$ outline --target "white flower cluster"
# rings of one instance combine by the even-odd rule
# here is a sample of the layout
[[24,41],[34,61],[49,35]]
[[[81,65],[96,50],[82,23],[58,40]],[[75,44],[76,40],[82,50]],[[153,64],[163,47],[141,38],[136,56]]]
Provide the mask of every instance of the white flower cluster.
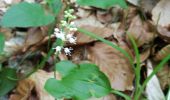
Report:
[[[63,28],[63,30],[58,29],[60,28],[56,28],[55,27],[54,32],[55,37],[60,39],[64,42],[68,42],[72,44],[76,44],[76,42],[77,38],[74,36],[74,32],[78,30],[77,29],[74,22],[69,22],[72,20],[76,18],[77,17],[71,14],[75,11],[72,9],[70,9],[66,11],[65,10],[64,15],[65,19],[67,19],[67,21],[63,20],[61,22],[61,26],[69,31],[67,32],[65,32]],[[71,56],[71,50],[73,50],[73,48],[69,47],[58,46],[52,49],[55,49],[55,54],[60,53],[61,53],[62,49],[65,53],[65,54]]]

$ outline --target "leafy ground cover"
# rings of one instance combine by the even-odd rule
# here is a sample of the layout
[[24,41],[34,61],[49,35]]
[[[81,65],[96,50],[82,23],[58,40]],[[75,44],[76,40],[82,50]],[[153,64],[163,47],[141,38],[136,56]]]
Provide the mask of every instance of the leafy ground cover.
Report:
[[170,41],[170,25],[169,0],[102,0],[98,1],[94,0],[1,0],[0,3],[0,100],[170,100],[170,91],[169,87],[170,83],[169,78]]

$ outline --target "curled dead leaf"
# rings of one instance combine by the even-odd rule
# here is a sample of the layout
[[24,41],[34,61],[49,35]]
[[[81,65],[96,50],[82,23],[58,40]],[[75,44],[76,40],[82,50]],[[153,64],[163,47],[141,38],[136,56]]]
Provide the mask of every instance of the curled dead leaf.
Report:
[[155,55],[154,60],[156,61],[160,61],[170,54],[170,45],[168,45],[163,48]]
[[147,12],[151,13],[153,8],[155,7],[155,5],[161,0],[138,0],[140,4],[140,7],[145,11],[143,12]]
[[170,27],[166,27],[158,26],[157,29],[159,34],[158,35],[167,42],[169,42],[170,44]]
[[[97,42],[93,45],[95,46],[88,46],[88,50],[87,48],[88,54],[88,59],[99,66],[101,70],[102,71],[107,75],[111,83],[112,87],[112,88],[123,91],[126,90],[132,90],[133,88],[133,83],[134,75],[132,67],[129,62],[127,58],[121,53],[115,49],[108,45],[100,42]],[[127,46],[126,49],[128,49]]]
[[[146,50],[140,54],[140,61],[141,63],[148,59],[148,58],[150,55],[150,49],[148,49]],[[135,62],[136,64],[136,60],[135,58]]]
[[159,4],[158,2],[157,5],[153,8],[152,13],[152,19],[155,25],[157,25],[158,22],[158,26],[159,25],[163,27],[166,27],[170,25],[170,10],[169,12],[170,6],[169,7],[170,3],[170,0],[160,0]]
[[[137,17],[134,17],[132,21],[128,30],[128,33],[132,36],[136,43],[138,47],[142,46],[143,44],[147,44],[153,40],[154,34],[152,31],[153,28],[152,25],[146,22],[142,22],[141,18],[139,16],[135,16]],[[127,34],[126,37],[129,42],[128,36]]]
[[169,87],[170,83],[170,68],[167,63],[166,65],[164,65],[163,69],[159,71],[157,75],[160,81],[161,87],[163,90],[164,90]]
[[42,40],[43,40],[44,37],[45,39],[46,34],[43,33],[40,28],[33,28],[29,29],[25,42],[25,45],[24,52],[29,46],[34,45],[38,43]]

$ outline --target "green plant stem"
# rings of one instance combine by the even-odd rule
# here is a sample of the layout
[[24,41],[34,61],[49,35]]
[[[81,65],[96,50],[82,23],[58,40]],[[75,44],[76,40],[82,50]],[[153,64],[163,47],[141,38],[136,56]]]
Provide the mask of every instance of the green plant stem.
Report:
[[[55,58],[55,63],[58,63],[59,62],[58,55],[59,57],[59,52],[57,52],[56,56],[55,54],[56,60]],[[56,67],[54,65],[54,78],[56,78]]]
[[144,89],[149,81],[157,72],[161,70],[161,69],[164,65],[164,64],[168,62],[169,59],[170,61],[170,54],[162,60],[155,68],[152,73],[148,76],[142,85],[139,91],[135,96],[135,99],[133,100],[139,100],[140,96],[144,90]]
[[123,93],[113,89],[112,91],[111,89],[111,93],[118,95],[122,97],[126,100],[131,100],[131,97]]
[[136,88],[135,95],[137,94],[141,87],[140,82],[141,78],[140,75],[141,71],[140,62],[140,54],[136,43],[132,36],[128,33],[127,33],[130,40],[134,49],[136,58],[136,62],[135,75],[136,76],[135,81]]
[[96,39],[101,41],[106,44],[116,49],[126,56],[130,62],[131,64],[132,66],[133,64],[133,60],[131,56],[124,50],[118,46],[107,40],[93,33],[83,29],[79,28],[78,27],[78,31],[84,34]]

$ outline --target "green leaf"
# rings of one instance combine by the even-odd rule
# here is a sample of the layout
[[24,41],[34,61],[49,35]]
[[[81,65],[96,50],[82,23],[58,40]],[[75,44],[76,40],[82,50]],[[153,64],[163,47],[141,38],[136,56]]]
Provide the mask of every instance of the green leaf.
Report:
[[61,61],[58,63],[56,63],[55,68],[62,76],[63,77],[67,76],[69,73],[77,67],[78,66],[70,61],[64,60],[66,61]]
[[[57,80],[53,78],[52,78],[48,80],[47,81],[45,85],[45,90],[49,93],[56,98],[74,98],[74,100],[86,100],[91,97],[96,97],[98,98],[106,95],[110,93],[111,89],[110,83],[109,82],[106,76],[100,71],[96,65],[87,63],[81,64],[75,67],[75,65],[70,62],[67,61],[64,61],[64,62],[60,62],[60,65],[64,65],[59,67],[61,68],[57,68],[60,72],[60,73],[64,74],[64,77],[62,77],[62,80]],[[66,62],[66,64],[64,64],[62,63]],[[66,65],[69,64],[70,63],[70,65]],[[68,71],[67,69],[68,67]]]
[[47,25],[53,22],[54,20],[54,16],[48,15],[46,15],[41,5],[36,3],[31,3],[24,2],[14,5],[8,10],[7,11],[4,15],[2,19],[1,24],[4,27],[35,27],[40,26]]
[[16,71],[17,70],[9,68],[5,68],[1,70],[3,71],[0,72],[0,96],[2,96],[9,92],[10,91],[16,86],[17,82],[17,81],[12,80],[9,78],[15,78],[16,79],[17,78]]
[[48,4],[50,8],[56,16],[57,15],[58,15],[62,7],[62,3],[61,0],[46,0],[46,1]]
[[2,53],[4,48],[5,38],[3,34],[1,32],[0,35],[0,55]]
[[99,0],[101,1],[95,0],[78,0],[76,1],[79,5],[84,6],[92,6],[104,9],[107,9],[114,6],[114,5],[118,5],[123,8],[127,8],[127,4],[126,4],[125,0]]

